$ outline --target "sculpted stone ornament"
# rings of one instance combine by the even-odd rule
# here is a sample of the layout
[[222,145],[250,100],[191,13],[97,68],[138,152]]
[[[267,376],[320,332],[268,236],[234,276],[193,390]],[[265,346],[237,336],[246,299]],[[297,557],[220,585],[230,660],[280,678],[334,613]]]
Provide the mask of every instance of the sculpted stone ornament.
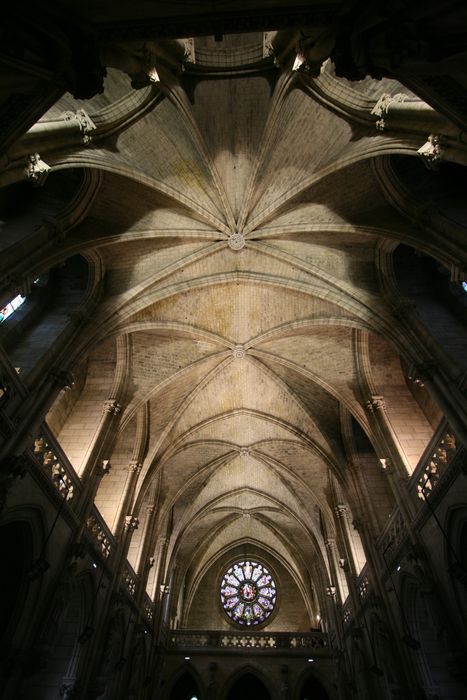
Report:
[[382,471],[388,474],[390,474],[394,472],[393,464],[389,458],[380,458],[380,463]]
[[139,474],[141,471],[142,467],[142,463],[137,460],[131,460],[128,464],[128,472],[135,473],[135,472]]
[[36,187],[44,185],[48,175],[50,168],[41,158],[39,153],[35,153],[27,155],[27,159],[25,171],[27,177],[32,183]]
[[382,395],[376,395],[375,396],[371,396],[369,400],[364,404],[367,410],[372,413],[376,411],[380,411],[385,409],[385,403]]
[[114,399],[109,399],[105,401],[104,402],[103,407],[103,411],[104,413],[108,413],[113,415],[117,415],[121,410],[121,405]]
[[90,145],[92,141],[91,133],[96,130],[96,126],[84,109],[82,109],[75,112],[69,111],[64,112],[62,116],[66,121],[75,121],[82,135],[82,143],[85,145]]
[[400,93],[392,95],[385,93],[378,100],[371,111],[370,114],[377,117],[376,124],[376,130],[383,131],[389,126],[387,122],[389,114],[389,109],[392,104],[402,103],[408,99],[407,95]]
[[109,473],[111,469],[110,459],[103,459],[101,463],[101,472],[103,476]]
[[268,58],[275,55],[275,53],[272,41],[275,34],[275,32],[263,32],[263,53],[262,51],[263,58]]
[[241,345],[236,345],[232,350],[232,356],[236,359],[242,359],[246,356],[246,352],[245,348]]
[[184,40],[183,45],[184,43],[184,62],[194,64],[196,63],[195,46],[193,37]]
[[137,529],[139,524],[139,520],[136,516],[127,515],[126,517],[125,515],[124,528],[125,530],[131,532]]
[[337,517],[342,518],[346,517],[347,513],[347,506],[343,504],[339,504],[334,509],[337,516]]
[[421,157],[428,169],[437,170],[441,161],[443,158],[443,151],[441,145],[441,137],[436,134],[430,134],[426,142],[417,152]]
[[228,245],[231,249],[236,251],[240,250],[245,247],[245,239],[242,233],[236,232],[230,235],[228,239]]

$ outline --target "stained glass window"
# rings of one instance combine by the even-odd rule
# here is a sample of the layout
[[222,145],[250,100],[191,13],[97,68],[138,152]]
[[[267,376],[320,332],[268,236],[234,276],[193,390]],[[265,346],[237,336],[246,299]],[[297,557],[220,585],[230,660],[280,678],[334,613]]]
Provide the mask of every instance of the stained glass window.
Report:
[[7,318],[13,314],[16,309],[24,303],[25,297],[21,295],[18,295],[13,299],[4,307],[0,309],[0,323],[7,319]]
[[463,281],[462,284],[463,289],[467,294],[467,282],[465,281]]
[[225,572],[221,584],[221,603],[227,615],[235,622],[240,625],[253,626],[264,623],[269,617],[275,608],[277,596],[276,585],[272,576],[262,564],[251,560],[238,561]]

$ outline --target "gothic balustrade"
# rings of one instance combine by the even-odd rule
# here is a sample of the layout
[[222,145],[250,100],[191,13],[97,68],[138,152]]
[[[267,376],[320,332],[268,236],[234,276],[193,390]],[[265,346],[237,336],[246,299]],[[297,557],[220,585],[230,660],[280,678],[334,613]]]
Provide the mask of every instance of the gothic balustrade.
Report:
[[81,483],[71,464],[47,425],[43,425],[39,437],[34,441],[33,454],[35,461],[43,471],[50,477],[52,482],[59,493],[64,497],[66,501],[71,502],[81,492]]
[[459,445],[453,432],[444,421],[433,437],[422,456],[409,482],[409,489],[419,507],[430,497],[439,484],[441,479],[448,470],[459,450]]
[[403,518],[397,507],[392,513],[383,531],[376,544],[376,546],[388,571],[391,567],[398,554],[401,547],[406,540],[407,532]]
[[103,519],[98,510],[94,507],[91,514],[86,521],[87,531],[91,538],[94,542],[104,559],[108,559],[111,553],[115,550],[116,544],[115,540],[110,530]]
[[367,599],[370,593],[370,583],[368,575],[368,564],[365,564],[357,579],[357,589],[360,599],[362,602]]
[[330,655],[331,651],[327,634],[318,631],[309,633],[272,633],[251,631],[245,632],[231,632],[213,631],[209,632],[180,630],[171,630],[168,635],[167,646],[169,650],[186,651],[206,650],[229,651],[250,651],[270,653],[281,653],[303,655]]
[[350,600],[348,597],[347,599],[344,603],[343,607],[342,616],[343,623],[345,627],[349,625],[352,621],[353,619],[353,615]]
[[154,618],[154,603],[146,592],[143,600],[142,605],[143,614],[146,620],[151,623]]
[[136,591],[137,582],[138,578],[137,575],[131,566],[128,561],[126,561],[122,576],[122,584],[124,588],[131,598],[134,598]]

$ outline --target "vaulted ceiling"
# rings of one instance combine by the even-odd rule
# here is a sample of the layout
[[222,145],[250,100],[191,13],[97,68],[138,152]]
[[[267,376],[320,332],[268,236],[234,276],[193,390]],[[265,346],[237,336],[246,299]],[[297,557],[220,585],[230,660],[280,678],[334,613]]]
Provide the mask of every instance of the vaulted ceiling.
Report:
[[[136,505],[146,502],[154,483],[158,482],[161,523],[172,511],[174,527],[171,545],[193,581],[216,556],[242,540],[271,551],[288,566],[305,591],[324,557],[320,536],[323,518],[328,518],[330,473],[341,486],[345,482],[349,447],[341,437],[350,415],[369,434],[359,364],[363,345],[386,357],[386,369],[380,376],[375,362],[375,383],[385,384],[387,394],[407,393],[398,356],[405,344],[382,288],[380,260],[399,241],[410,241],[410,224],[387,200],[380,183],[383,158],[393,153],[413,155],[422,142],[411,133],[396,136],[376,130],[369,111],[383,91],[410,93],[391,81],[351,83],[334,78],[330,64],[316,80],[292,69],[293,56],[278,67],[263,51],[264,37],[261,33],[227,37],[219,43],[208,37],[194,40],[194,56],[199,58],[178,75],[162,67],[159,82],[138,91],[131,88],[126,73],[110,69],[104,94],[82,104],[65,95],[41,121],[57,120],[65,110],[85,108],[98,128],[90,145],[50,151],[46,159],[52,170],[86,169],[79,212],[65,239],[43,263],[44,267],[79,252],[100,269],[100,295],[71,354],[70,364],[84,372],[86,385],[76,403],[110,396],[122,338],[125,342],[125,381],[118,441],[134,434],[138,415],[145,411],[148,423],[148,448],[138,485]],[[105,510],[106,491],[98,495],[98,505]],[[67,449],[66,424],[61,439]]]

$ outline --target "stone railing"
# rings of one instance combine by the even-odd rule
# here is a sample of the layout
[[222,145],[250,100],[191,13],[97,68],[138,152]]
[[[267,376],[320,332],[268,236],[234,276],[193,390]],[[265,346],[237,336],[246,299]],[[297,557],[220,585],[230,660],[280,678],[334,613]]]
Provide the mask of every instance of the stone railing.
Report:
[[146,592],[143,600],[142,605],[143,614],[146,620],[150,623],[152,623],[154,619],[154,603]]
[[98,510],[94,507],[91,514],[86,521],[87,529],[88,534],[91,536],[97,546],[99,551],[104,558],[107,559],[115,548],[115,540],[110,530],[106,524]]
[[347,598],[343,605],[342,612],[342,619],[344,626],[348,625],[352,622],[353,618],[353,614],[350,600],[351,599]]
[[[435,433],[432,439],[422,455],[417,466],[406,486],[417,511],[422,512],[423,505],[434,493],[447,474],[451,465],[461,449],[457,443],[455,435],[447,423],[443,422]],[[401,513],[397,507],[392,513],[385,527],[376,544],[377,548],[388,571],[392,568],[402,546],[407,540],[408,533]]]
[[370,583],[368,573],[369,568],[367,563],[365,564],[357,579],[357,589],[359,597],[362,602],[369,596],[370,592]]
[[399,548],[406,539],[407,532],[404,521],[399,509],[395,509],[392,513],[383,531],[376,544],[376,546],[387,567],[391,563]]
[[411,493],[420,504],[426,501],[437,487],[440,480],[446,472],[458,451],[458,447],[454,433],[446,423],[443,423],[436,432],[422,456],[409,482],[409,489]]
[[210,632],[182,630],[173,630],[168,633],[167,648],[177,650],[204,651],[208,650],[227,651],[253,651],[269,653],[303,654],[326,655],[331,654],[328,637],[325,633],[320,632],[302,633],[294,633],[233,632],[214,631]]
[[39,436],[34,442],[33,455],[36,462],[45,473],[48,474],[57,491],[69,502],[76,498],[81,489],[81,484],[79,478],[76,474],[68,459],[50,430],[44,425]]
[[124,588],[132,598],[135,596],[136,591],[136,587],[138,578],[137,575],[127,560],[125,564],[122,577],[122,584]]

